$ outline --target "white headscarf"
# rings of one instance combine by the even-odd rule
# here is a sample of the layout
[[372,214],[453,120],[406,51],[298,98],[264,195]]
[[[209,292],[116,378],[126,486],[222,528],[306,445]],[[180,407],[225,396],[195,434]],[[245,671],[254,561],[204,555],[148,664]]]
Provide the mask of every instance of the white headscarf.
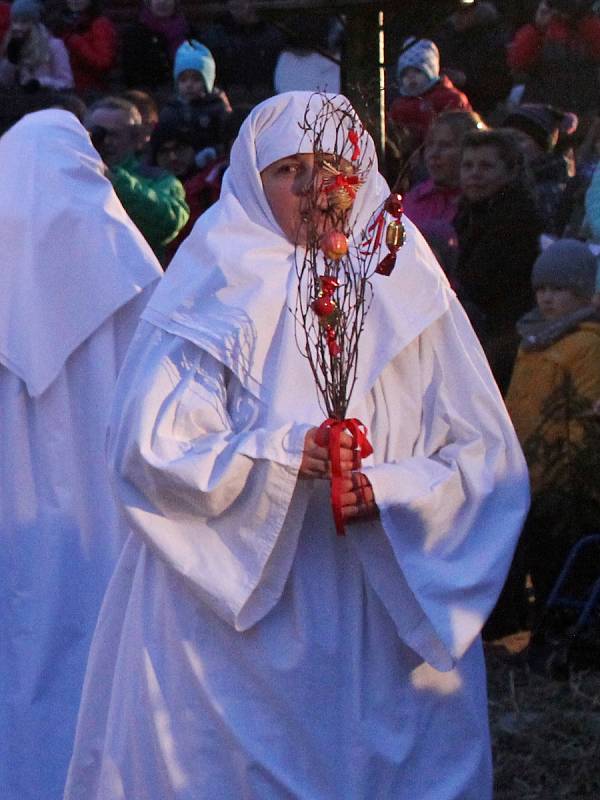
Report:
[[31,396],[39,396],[53,382],[71,353],[117,310],[163,273],[150,248],[124,211],[103,171],[102,161],[92,145],[87,131],[69,111],[49,109],[27,115],[0,137],[0,362],[24,381]]
[[[276,419],[299,418],[318,421],[320,413],[315,390],[298,393],[298,387],[315,385],[306,360],[301,358],[295,342],[295,322],[289,309],[295,307],[298,288],[294,245],[286,239],[273,216],[262,187],[260,171],[281,158],[301,152],[313,152],[313,142],[299,126],[308,110],[310,119],[323,108],[323,96],[306,92],[291,92],[275,96],[255,107],[243,124],[231,154],[231,164],[224,177],[220,200],[202,216],[177,254],[143,314],[143,318],[200,346],[233,371],[248,391],[267,403]],[[417,230],[406,220],[407,242],[398,255],[396,268],[391,277],[373,276],[374,299],[360,340],[356,395],[361,396],[371,387],[388,361],[447,309],[450,291],[446,279]],[[378,169],[373,141],[365,131],[361,138],[367,162],[372,159],[372,167],[358,192],[351,219],[355,234],[366,228],[372,214],[390,192]],[[333,124],[325,130],[322,145],[324,152],[334,152],[335,128]],[[340,95],[327,97],[345,109],[350,104]]]

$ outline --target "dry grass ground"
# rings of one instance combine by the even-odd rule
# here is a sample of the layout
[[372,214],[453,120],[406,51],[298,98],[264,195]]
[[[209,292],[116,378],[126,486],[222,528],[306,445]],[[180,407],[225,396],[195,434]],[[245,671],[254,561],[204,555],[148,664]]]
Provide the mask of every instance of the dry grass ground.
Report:
[[566,680],[557,680],[532,672],[525,661],[523,651],[527,643],[527,634],[522,634],[485,647],[488,669],[489,709],[495,768],[495,800],[600,800],[600,670],[573,672]]

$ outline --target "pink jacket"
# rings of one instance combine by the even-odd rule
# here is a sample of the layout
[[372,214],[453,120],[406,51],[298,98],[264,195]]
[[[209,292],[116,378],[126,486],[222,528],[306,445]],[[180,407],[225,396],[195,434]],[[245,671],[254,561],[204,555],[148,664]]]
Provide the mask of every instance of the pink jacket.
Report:
[[458,187],[448,187],[436,186],[430,178],[413,187],[403,198],[405,215],[420,229],[433,221],[451,224],[456,214],[460,191]]

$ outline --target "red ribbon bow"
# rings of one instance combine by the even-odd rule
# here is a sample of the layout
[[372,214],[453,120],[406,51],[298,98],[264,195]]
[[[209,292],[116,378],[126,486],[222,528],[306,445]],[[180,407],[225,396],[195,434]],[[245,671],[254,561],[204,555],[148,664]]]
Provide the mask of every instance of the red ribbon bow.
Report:
[[340,420],[333,418],[328,418],[318,429],[315,440],[318,445],[328,447],[331,466],[331,498],[332,510],[337,534],[341,536],[345,535],[345,528],[343,519],[341,503],[342,481],[340,438],[343,432],[349,433],[352,437],[354,455],[353,470],[360,469],[362,457],[367,457],[372,453],[373,449],[367,437],[368,430],[358,419],[352,418]]
[[361,181],[359,177],[354,175],[347,176],[343,174],[339,174],[334,177],[336,178],[325,179],[324,184],[325,193],[329,193],[342,188],[347,190],[350,196],[354,199],[356,196],[357,188]]

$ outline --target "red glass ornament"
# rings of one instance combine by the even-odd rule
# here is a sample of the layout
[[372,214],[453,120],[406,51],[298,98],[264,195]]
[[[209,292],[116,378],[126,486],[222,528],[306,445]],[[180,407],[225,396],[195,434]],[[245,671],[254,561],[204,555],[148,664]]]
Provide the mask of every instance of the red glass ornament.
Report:
[[319,318],[328,317],[336,311],[337,307],[335,301],[329,296],[321,295],[314,300],[311,306],[313,311]]
[[330,230],[322,236],[320,244],[321,249],[327,259],[337,260],[347,254],[348,250],[348,242],[347,238],[342,232],[334,230]]
[[398,220],[403,212],[403,207],[402,196],[397,193],[391,193],[386,200],[384,207],[385,211],[392,215]]
[[322,293],[331,296],[335,290],[335,289],[339,287],[339,283],[336,278],[332,276],[324,275],[319,278]]

